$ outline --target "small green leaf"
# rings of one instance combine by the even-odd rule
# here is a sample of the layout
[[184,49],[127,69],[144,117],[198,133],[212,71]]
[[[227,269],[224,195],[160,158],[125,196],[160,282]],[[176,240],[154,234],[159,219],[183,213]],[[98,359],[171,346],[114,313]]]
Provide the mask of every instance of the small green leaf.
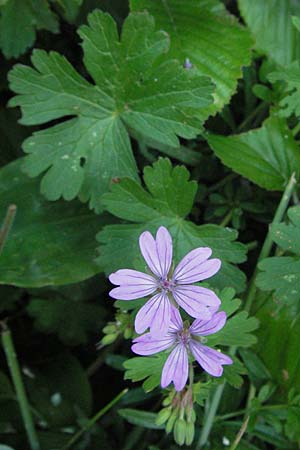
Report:
[[141,426],[148,429],[164,429],[164,425],[157,425],[156,422],[157,414],[155,413],[144,411],[127,408],[123,408],[125,409],[119,409],[118,411],[119,415],[125,419],[130,423],[134,425]]
[[56,17],[50,8],[47,0],[8,0],[5,2],[0,3],[0,48],[3,52],[6,58],[16,58],[26,51],[30,47],[32,46],[35,40],[37,30],[44,29],[54,32],[58,32],[58,23]]
[[50,201],[62,197],[69,201],[78,196],[84,201],[89,201],[92,208],[101,209],[101,197],[115,179],[126,176],[138,180],[137,169],[132,151],[128,131],[136,131],[146,138],[154,135],[157,142],[179,148],[179,137],[194,138],[199,133],[203,120],[208,116],[201,112],[212,103],[213,86],[209,79],[200,75],[196,70],[187,71],[176,60],[166,59],[169,46],[169,37],[164,31],[155,31],[154,19],[145,12],[129,15],[124,23],[120,40],[116,24],[111,16],[100,11],[95,11],[88,17],[88,24],[79,28],[84,54],[84,65],[96,84],[86,81],[63,56],[55,52],[34,51],[32,58],[33,68],[17,64],[9,74],[10,87],[17,94],[10,102],[10,106],[20,106],[23,114],[21,122],[27,125],[46,123],[55,119],[71,117],[58,124],[35,133],[25,141],[23,148],[29,155],[25,160],[24,169],[32,178],[46,171],[41,184],[41,191]]
[[286,184],[294,171],[297,177],[300,173],[300,151],[285,120],[275,116],[267,119],[264,123],[261,128],[249,131],[240,135],[226,136],[209,135],[207,138],[210,146],[225,165],[231,168],[236,172],[254,182],[259,186],[269,190],[284,190]]
[[62,8],[63,14],[64,16],[67,21],[73,23],[75,20],[79,12],[81,6],[83,2],[83,0],[56,0],[56,3]]
[[300,79],[299,81],[300,73],[300,65],[299,61],[295,61],[295,62],[289,65],[290,66],[283,67],[269,74],[268,78],[273,84],[277,81],[281,81],[285,83],[286,87],[285,94],[279,102],[279,106],[282,108],[279,112],[280,116],[288,117],[294,113],[298,118],[300,115]]
[[217,333],[213,335],[208,337],[208,342],[213,345],[223,345],[243,347],[249,347],[257,342],[257,337],[250,333],[258,328],[258,320],[254,317],[249,317],[247,311],[241,311],[236,314],[228,319],[224,328]]
[[166,0],[162,1],[140,0],[130,0],[131,10],[138,11],[148,10],[154,17],[159,28],[169,32],[171,39],[171,55],[179,60],[183,66],[186,58],[203,74],[210,77],[216,86],[215,103],[207,108],[207,112],[211,114],[222,109],[223,105],[228,103],[231,95],[235,92],[238,78],[242,76],[241,67],[250,64],[251,57],[250,50],[252,41],[247,30],[239,25],[235,17],[229,14],[220,1],[214,1],[200,0],[196,2],[192,0]]
[[129,379],[134,382],[140,381],[146,379],[143,384],[144,392],[150,392],[156,387],[160,385],[160,381],[162,369],[168,355],[165,353],[160,353],[155,355],[146,357],[135,357],[128,360],[124,362],[124,366],[126,370],[124,377],[125,380]]
[[0,284],[9,284],[25,287],[39,287],[47,285],[75,283],[90,277],[101,271],[94,261],[96,242],[93,237],[99,229],[100,218],[88,210],[86,206],[77,201],[66,203],[62,201],[54,203],[47,202],[38,192],[39,181],[28,178],[20,169],[23,159],[18,159],[0,170],[0,215],[3,219],[8,206],[13,203],[17,205],[17,211],[14,223],[0,259]]
[[243,379],[241,375],[243,375],[247,374],[247,371],[245,367],[242,363],[237,357],[232,357],[234,364],[224,366],[224,377],[226,380],[226,382],[235,388],[240,388],[243,383]]
[[255,46],[257,50],[267,55],[277,63],[284,66],[299,58],[300,54],[300,34],[293,24],[292,15],[300,15],[300,7],[298,3],[290,0],[238,0],[239,9],[243,18],[249,27],[256,42]]

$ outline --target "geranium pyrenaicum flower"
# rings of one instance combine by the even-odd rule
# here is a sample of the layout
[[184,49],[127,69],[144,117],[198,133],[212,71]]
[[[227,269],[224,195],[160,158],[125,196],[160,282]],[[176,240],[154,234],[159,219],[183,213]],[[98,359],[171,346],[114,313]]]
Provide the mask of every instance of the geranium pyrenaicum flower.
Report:
[[213,315],[211,319],[207,320],[195,319],[191,326],[183,324],[180,314],[176,308],[172,306],[170,327],[167,334],[162,337],[157,337],[150,333],[147,333],[134,339],[132,349],[134,353],[145,356],[154,354],[170,348],[173,348],[164,365],[161,378],[161,385],[164,389],[173,381],[176,391],[181,391],[186,384],[188,378],[189,366],[189,354],[191,354],[203,369],[212,376],[219,377],[223,374],[223,365],[228,365],[233,363],[231,358],[217,350],[211,348],[203,344],[207,335],[213,334],[220,330],[226,323],[226,312],[218,312]]
[[122,269],[108,276],[111,283],[120,286],[110,291],[110,297],[121,300],[129,300],[141,298],[149,295],[154,294],[138,312],[135,321],[135,329],[138,334],[143,333],[149,326],[151,332],[156,336],[161,336],[167,333],[170,322],[172,304],[179,305],[191,316],[195,318],[210,319],[213,313],[217,311],[221,302],[212,290],[190,284],[204,280],[214,275],[220,268],[222,262],[218,259],[208,259],[213,251],[207,247],[196,248],[187,254],[179,263],[172,274],[170,274],[173,252],[171,235],[165,227],[159,227],[155,240],[149,231],[145,231],[140,235],[139,242],[141,252],[150,270],[152,275],[129,269]]

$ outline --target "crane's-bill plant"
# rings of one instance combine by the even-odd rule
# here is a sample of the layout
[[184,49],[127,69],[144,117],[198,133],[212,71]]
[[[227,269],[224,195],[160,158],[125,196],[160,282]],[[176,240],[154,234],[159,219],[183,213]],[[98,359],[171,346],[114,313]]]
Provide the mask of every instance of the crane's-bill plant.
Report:
[[195,450],[298,450],[300,441],[300,316],[300,215],[299,192],[300,164],[300,3],[290,0],[102,0],[0,0],[0,276],[0,323],[2,350],[0,357],[0,449],[11,450],[108,450],[177,450],[183,445]]

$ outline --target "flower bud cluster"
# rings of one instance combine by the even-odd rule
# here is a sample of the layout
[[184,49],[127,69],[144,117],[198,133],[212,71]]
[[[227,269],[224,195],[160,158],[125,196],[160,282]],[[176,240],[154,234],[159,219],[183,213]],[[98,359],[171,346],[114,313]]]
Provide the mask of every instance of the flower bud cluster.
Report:
[[112,344],[119,336],[123,336],[126,339],[132,339],[134,332],[133,334],[132,320],[130,314],[125,311],[118,311],[115,316],[115,322],[108,322],[106,326],[102,329],[104,335],[100,342],[101,347]]
[[168,395],[163,401],[164,408],[159,412],[156,422],[159,425],[164,424],[167,435],[173,431],[173,436],[176,443],[181,446],[184,445],[191,445],[193,441],[195,432],[195,425],[196,415],[193,406],[192,392],[190,387],[180,392],[173,390]]

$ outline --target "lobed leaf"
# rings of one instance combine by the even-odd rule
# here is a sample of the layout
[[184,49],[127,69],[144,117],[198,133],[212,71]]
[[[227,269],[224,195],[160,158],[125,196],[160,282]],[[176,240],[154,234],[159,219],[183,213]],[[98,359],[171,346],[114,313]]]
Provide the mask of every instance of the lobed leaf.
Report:
[[112,192],[103,195],[103,203],[106,210],[120,218],[139,223],[131,224],[122,224],[107,226],[98,234],[97,238],[100,243],[98,261],[104,271],[108,274],[121,268],[133,268],[139,266],[140,270],[145,270],[145,264],[141,261],[138,243],[138,236],[145,230],[155,233],[159,226],[163,225],[167,227],[173,237],[174,259],[176,263],[187,253],[195,247],[208,246],[213,249],[213,255],[222,259],[222,270],[209,282],[214,286],[222,287],[231,286],[238,292],[244,289],[245,278],[242,272],[231,264],[242,262],[245,258],[245,248],[242,244],[234,242],[238,234],[233,230],[215,225],[202,225],[198,226],[184,219],[192,207],[196,185],[194,181],[188,181],[188,173],[186,169],[180,166],[172,168],[170,160],[161,158],[151,167],[145,167],[144,178],[148,192],[132,180],[124,180],[112,186]]
[[10,102],[10,106],[20,106],[23,114],[21,122],[28,125],[42,124],[60,118],[64,119],[61,123],[37,132],[24,142],[24,151],[30,155],[25,159],[24,170],[33,177],[45,172],[41,185],[41,192],[51,201],[62,197],[68,201],[78,196],[84,201],[89,201],[92,208],[101,210],[101,197],[109,188],[112,181],[125,176],[138,181],[137,171],[128,133],[137,131],[144,137],[154,137],[158,143],[179,147],[178,137],[193,138],[199,133],[205,114],[200,121],[201,112],[212,103],[212,85],[208,78],[203,77],[195,70],[185,70],[177,61],[169,59],[165,56],[169,46],[169,38],[165,32],[155,30],[154,19],[146,13],[132,14],[125,20],[120,38],[114,21],[111,16],[100,11],[95,11],[88,17],[88,24],[79,28],[84,54],[84,64],[96,84],[86,81],[63,56],[55,52],[34,51],[32,58],[33,68],[17,64],[9,74],[10,87],[17,94]]

